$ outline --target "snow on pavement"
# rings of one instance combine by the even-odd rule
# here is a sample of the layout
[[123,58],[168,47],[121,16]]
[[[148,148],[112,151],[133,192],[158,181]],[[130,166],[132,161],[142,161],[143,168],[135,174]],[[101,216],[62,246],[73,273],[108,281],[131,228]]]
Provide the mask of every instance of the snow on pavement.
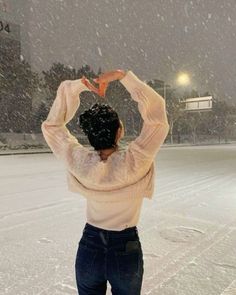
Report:
[[[144,272],[142,294],[181,295],[207,295],[234,294],[236,273],[236,145],[221,145],[217,146],[177,147],[163,148],[157,156],[155,196],[152,201],[145,199],[138,227],[144,258]],[[86,201],[83,197],[67,191],[65,170],[52,154],[35,154],[31,155],[10,155],[0,157],[1,172],[0,209],[0,294],[31,295],[77,294],[74,270],[74,261],[78,245],[86,219],[85,210]],[[109,282],[107,294],[111,294]]]

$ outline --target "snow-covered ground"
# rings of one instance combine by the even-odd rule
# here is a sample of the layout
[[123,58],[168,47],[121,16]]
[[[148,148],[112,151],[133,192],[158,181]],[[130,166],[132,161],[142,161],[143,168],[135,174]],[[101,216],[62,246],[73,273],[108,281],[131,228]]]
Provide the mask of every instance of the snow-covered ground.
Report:
[[[200,295],[236,294],[236,145],[222,145],[206,147],[180,147],[162,148],[156,158],[157,164],[157,176],[155,194],[152,201],[145,199],[138,227],[144,255],[144,274],[142,294],[175,295]],[[25,155],[0,156],[0,266],[0,294],[23,295],[32,295],[77,294],[74,271],[74,259],[85,222],[85,199],[81,196],[67,191],[65,170],[52,154],[35,154]],[[109,282],[107,294],[111,294]]]

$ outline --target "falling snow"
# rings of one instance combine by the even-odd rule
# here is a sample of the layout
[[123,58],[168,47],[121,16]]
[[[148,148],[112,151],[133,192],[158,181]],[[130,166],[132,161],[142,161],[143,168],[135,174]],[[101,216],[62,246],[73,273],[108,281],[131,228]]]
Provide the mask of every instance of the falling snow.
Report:
[[100,47],[98,47],[98,51],[100,56],[102,56],[102,52]]
[[[200,96],[207,92],[218,102],[230,104],[232,113],[236,104],[235,88],[236,66],[235,52],[236,44],[236,9],[235,0],[219,1],[170,0],[156,1],[115,1],[105,0],[103,5],[97,1],[30,1],[31,5],[24,5],[22,1],[0,1],[0,154],[19,151],[24,148],[30,152],[45,148],[39,123],[45,119],[56,93],[56,89],[61,80],[78,78],[87,65],[95,76],[99,68],[102,72],[118,68],[131,70],[144,81],[166,83],[179,99],[194,89]],[[221,139],[221,145],[163,148],[158,159],[159,177],[157,175],[154,201],[144,205],[139,225],[144,254],[145,266],[143,289],[145,295],[188,295],[191,289],[191,295],[230,294],[227,290],[236,289],[236,253],[235,214],[236,210],[235,195],[236,111],[225,118],[226,112],[210,113],[207,117],[200,113],[199,127],[194,134],[194,117],[197,113],[191,115],[187,121],[174,121],[180,115],[179,106],[173,103],[174,99],[167,90],[167,101],[168,117],[173,125],[174,143],[178,140],[179,125],[183,128],[181,140],[183,144],[189,144],[195,135],[204,138],[208,144],[215,143],[211,136],[217,139],[221,136],[218,128],[233,120],[228,130]],[[86,205],[83,197],[71,195],[67,190],[62,167],[51,154],[1,156],[0,226],[1,253],[0,257],[1,289],[4,294],[76,294],[73,266],[75,253],[85,220]],[[109,100],[119,111],[119,115],[130,124],[130,134],[138,136],[139,132],[135,125],[139,109],[129,95],[123,94],[118,98],[117,90],[109,93]],[[190,86],[177,85],[176,79],[182,71],[188,73],[191,78]],[[110,130],[103,128],[93,131],[94,136],[109,135]],[[93,98],[81,99],[82,108],[90,106]],[[213,121],[204,121],[205,116]]]

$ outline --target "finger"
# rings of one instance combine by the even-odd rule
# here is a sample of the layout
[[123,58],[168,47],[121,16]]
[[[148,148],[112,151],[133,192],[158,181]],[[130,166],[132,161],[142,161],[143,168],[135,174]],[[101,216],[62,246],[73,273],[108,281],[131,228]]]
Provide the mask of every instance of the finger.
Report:
[[99,83],[99,78],[96,78],[92,80],[96,83]]
[[88,81],[89,85],[89,88],[94,92],[99,95],[99,89],[94,86],[94,85],[89,82],[91,81]]
[[83,76],[81,79],[81,82],[87,86],[87,81]]
[[89,84],[88,84],[90,89],[95,92],[98,93],[98,89],[89,82]]
[[85,78],[82,78],[81,82],[88,88],[90,89],[90,85],[89,81]]
[[102,73],[104,74],[100,74],[98,78],[95,79],[96,84],[97,83],[101,83],[108,82],[109,77],[109,73]]
[[108,83],[104,82],[106,83],[100,83],[99,86],[99,95],[105,97],[106,90],[108,86]]
[[91,84],[89,80],[83,77],[81,80],[84,85],[89,89],[96,92],[96,88]]
[[108,86],[109,83],[104,83],[104,94],[106,90],[107,90]]

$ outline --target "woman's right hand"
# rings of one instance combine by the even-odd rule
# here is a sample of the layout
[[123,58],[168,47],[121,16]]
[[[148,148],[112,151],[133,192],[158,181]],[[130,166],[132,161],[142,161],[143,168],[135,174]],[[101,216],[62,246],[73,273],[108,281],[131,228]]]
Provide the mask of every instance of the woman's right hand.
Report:
[[100,83],[98,84],[104,83],[108,84],[108,83],[113,81],[115,80],[119,80],[123,78],[125,76],[126,72],[123,70],[115,70],[111,71],[104,73],[98,76],[100,77],[94,79],[92,80],[96,83]]

